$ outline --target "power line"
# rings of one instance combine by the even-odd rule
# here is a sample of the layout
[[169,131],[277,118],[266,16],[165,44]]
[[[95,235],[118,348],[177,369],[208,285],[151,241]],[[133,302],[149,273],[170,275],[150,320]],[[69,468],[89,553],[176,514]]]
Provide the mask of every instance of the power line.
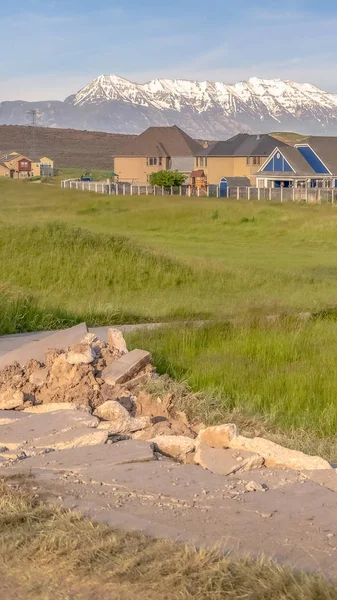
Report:
[[29,116],[31,121],[30,124],[32,128],[31,132],[31,136],[30,151],[33,157],[35,157],[35,130],[37,123],[37,117],[38,113],[37,109],[33,109],[27,112]]

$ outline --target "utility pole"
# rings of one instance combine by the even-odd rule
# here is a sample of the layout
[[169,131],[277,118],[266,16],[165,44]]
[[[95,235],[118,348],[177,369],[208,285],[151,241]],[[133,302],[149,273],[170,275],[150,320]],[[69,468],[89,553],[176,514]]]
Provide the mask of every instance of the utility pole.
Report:
[[32,128],[31,144],[31,148],[30,150],[33,157],[35,157],[35,130],[37,122],[37,115],[38,113],[37,109],[33,109],[28,112],[28,114],[30,118],[30,124]]

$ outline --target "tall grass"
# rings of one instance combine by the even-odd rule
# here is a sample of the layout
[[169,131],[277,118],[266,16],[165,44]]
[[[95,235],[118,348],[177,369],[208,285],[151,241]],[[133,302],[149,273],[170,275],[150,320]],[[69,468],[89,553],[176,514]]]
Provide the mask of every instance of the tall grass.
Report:
[[238,410],[246,415],[267,418],[269,423],[284,431],[301,430],[314,433],[319,438],[337,436],[337,371],[336,367],[337,353],[337,322],[319,319],[308,323],[292,320],[284,320],[280,323],[268,324],[259,322],[236,324],[219,324],[203,327],[164,328],[156,331],[139,331],[128,336],[131,347],[145,347],[153,353],[155,363],[163,374],[167,372],[178,381],[186,381],[194,391],[202,391],[217,399],[218,417]]

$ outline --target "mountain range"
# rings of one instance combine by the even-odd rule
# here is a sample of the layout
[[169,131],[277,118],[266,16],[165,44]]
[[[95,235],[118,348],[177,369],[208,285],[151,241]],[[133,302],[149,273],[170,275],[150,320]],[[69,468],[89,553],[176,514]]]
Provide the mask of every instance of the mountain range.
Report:
[[30,119],[29,111],[36,108],[38,125],[43,126],[119,133],[138,134],[151,125],[161,126],[177,124],[195,138],[224,139],[239,132],[258,133],[273,131],[296,131],[303,134],[326,135],[337,135],[337,94],[328,93],[309,83],[299,83],[277,79],[270,80],[255,78],[233,84],[227,84],[222,82],[192,81],[177,79],[156,79],[144,84],[137,84],[116,75],[101,75],[76,93],[61,101],[42,101],[38,102],[12,101],[0,102],[0,124],[13,125],[27,125]]

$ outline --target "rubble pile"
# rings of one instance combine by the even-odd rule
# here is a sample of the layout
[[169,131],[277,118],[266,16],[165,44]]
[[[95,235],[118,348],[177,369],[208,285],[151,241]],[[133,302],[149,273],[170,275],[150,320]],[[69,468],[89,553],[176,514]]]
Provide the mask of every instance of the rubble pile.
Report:
[[[172,394],[164,394],[160,397],[147,392],[149,381],[159,378],[149,352],[135,349],[129,353],[122,333],[116,329],[109,329],[107,344],[83,328],[67,331],[65,339],[74,342],[62,348],[62,336],[50,335],[49,343],[57,342],[56,347],[48,347],[48,339],[26,346],[23,352],[2,357],[3,367],[0,371],[0,458],[3,462],[17,460],[44,452],[117,442],[129,439],[150,441],[155,457],[164,457],[188,464],[195,464],[219,475],[228,475],[265,468],[284,468],[296,470],[331,469],[331,465],[323,459],[287,449],[262,438],[248,438],[241,436],[233,423],[214,427],[206,427],[190,423],[185,414],[176,408]],[[27,361],[27,351],[31,356]]]

